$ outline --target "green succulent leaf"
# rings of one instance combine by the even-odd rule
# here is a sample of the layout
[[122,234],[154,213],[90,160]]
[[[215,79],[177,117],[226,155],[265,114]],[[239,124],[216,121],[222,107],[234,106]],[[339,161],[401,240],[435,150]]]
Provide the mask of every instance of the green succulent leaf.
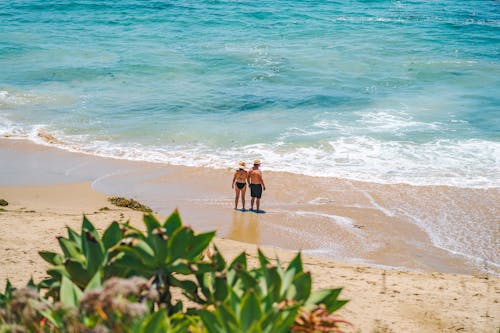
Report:
[[197,284],[195,282],[188,280],[184,281],[181,281],[181,288],[182,288],[184,292],[193,297],[196,295],[198,288]]
[[315,305],[324,304],[327,308],[330,313],[335,311],[339,309],[349,301],[343,300],[339,300],[337,299],[342,289],[341,287],[336,289],[328,289],[316,291],[312,292],[310,296],[306,302],[306,305]]
[[39,254],[44,260],[52,265],[60,265],[63,263],[64,259],[60,254],[48,251],[38,251]]
[[311,274],[309,273],[300,272],[295,278],[292,285],[294,286],[295,293],[294,298],[287,294],[287,298],[302,302],[307,300],[310,295],[312,286],[312,281]]
[[[64,264],[64,266],[68,274],[70,279],[75,283],[82,288],[85,287],[92,277],[89,272],[86,268],[83,263],[71,259],[67,259]],[[64,274],[61,276],[66,277],[66,275]]]
[[225,300],[228,295],[229,291],[229,290],[226,277],[221,276],[215,277],[215,282],[214,299],[217,301],[221,301]]
[[167,323],[168,319],[165,308],[160,310],[156,312],[147,318],[142,324],[139,331],[140,333],[161,332],[165,332],[169,331]]
[[[155,258],[152,250],[147,243],[141,240],[136,240],[142,244],[135,244],[131,246],[127,245],[121,245],[116,248],[119,251],[123,252],[124,254],[136,259],[140,262],[140,265],[144,266],[149,270],[153,270],[157,267]],[[143,268],[135,266],[130,268],[136,271],[144,270]],[[133,263],[133,258],[129,260]]]
[[65,275],[69,278],[69,274],[66,269],[64,265],[58,265],[52,267],[47,270],[47,274],[52,277],[57,279],[60,280],[63,275]]
[[240,328],[240,324],[234,310],[227,306],[228,305],[223,304],[223,305],[218,306],[216,311],[220,317],[221,321],[224,325],[226,330],[226,332],[236,332],[240,331],[234,328]]
[[262,313],[259,300],[258,300],[255,292],[250,292],[242,299],[242,304],[240,317],[240,321],[241,327],[243,332],[247,332],[255,321],[258,321],[262,315]]
[[118,223],[117,222],[113,222],[105,231],[102,238],[103,245],[105,250],[109,250],[110,249],[114,246],[119,243],[122,238],[122,231]]
[[196,261],[192,263],[192,268],[194,271],[194,272],[196,275],[203,274],[210,272],[214,272],[215,270],[215,268],[211,263],[199,261]]
[[292,260],[287,268],[287,271],[295,270],[293,271],[297,272],[301,272],[303,271],[303,267],[301,257],[301,253],[299,252]]
[[258,256],[259,262],[261,266],[261,267],[265,267],[269,264],[271,263],[269,261],[260,249],[258,249]]
[[217,271],[222,271],[226,268],[227,264],[226,261],[217,247],[217,246],[214,245],[214,252],[211,257],[211,259]]
[[71,280],[64,276],[62,278],[60,294],[62,304],[66,306],[73,307],[77,307],[80,299],[83,293]]
[[215,235],[215,232],[205,232],[207,233],[202,233],[194,236],[193,243],[194,244],[189,251],[187,255],[188,258],[195,258],[199,257],[208,246],[209,244],[212,240]]
[[240,270],[247,270],[247,256],[245,252],[242,252],[232,261],[229,267],[229,269]]
[[144,214],[143,219],[144,223],[145,223],[148,235],[148,236],[152,234],[154,229],[161,228],[161,225],[154,215],[150,214]]
[[86,268],[92,277],[95,273],[104,263],[105,258],[104,247],[100,238],[96,238],[93,232],[85,230],[82,235],[82,246],[86,260]]
[[68,239],[76,243],[78,248],[81,248],[81,237],[78,233],[68,226],[66,226],[67,231],[68,235]]
[[59,237],[58,240],[60,246],[66,258],[71,258],[71,259],[79,261],[84,262],[85,258],[82,253],[81,249],[76,242],[69,239],[63,237]]
[[100,270],[98,271],[97,271],[87,285],[84,290],[84,292],[87,292],[101,287],[102,286],[101,277],[102,274]]
[[180,217],[179,213],[176,209],[166,220],[163,225],[164,228],[166,228],[166,232],[167,236],[171,237],[173,233],[182,226],[182,221]]
[[[93,236],[97,239],[100,239],[99,235],[96,229],[93,224],[89,221],[85,215],[84,214],[81,230],[81,235],[83,235],[85,230],[86,231],[91,232]],[[83,244],[82,245],[83,247]]]
[[194,236],[193,231],[188,228],[180,228],[172,234],[172,235],[168,240],[168,247],[169,253],[167,257],[168,260],[173,261],[181,257],[185,257],[189,250],[188,246],[192,244]]
[[203,323],[208,332],[209,333],[219,333],[224,332],[223,327],[220,323],[217,317],[213,312],[206,310],[201,310],[200,312],[200,316]]

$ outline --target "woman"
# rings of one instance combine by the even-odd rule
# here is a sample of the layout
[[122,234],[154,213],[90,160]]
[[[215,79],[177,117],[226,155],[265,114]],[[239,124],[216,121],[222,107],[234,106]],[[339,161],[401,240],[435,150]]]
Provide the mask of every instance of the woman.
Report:
[[235,189],[235,205],[234,209],[237,209],[239,197],[241,192],[242,211],[246,210],[245,209],[245,196],[248,174],[248,173],[245,169],[245,162],[241,161],[238,164],[238,168],[234,174],[232,182],[232,188]]

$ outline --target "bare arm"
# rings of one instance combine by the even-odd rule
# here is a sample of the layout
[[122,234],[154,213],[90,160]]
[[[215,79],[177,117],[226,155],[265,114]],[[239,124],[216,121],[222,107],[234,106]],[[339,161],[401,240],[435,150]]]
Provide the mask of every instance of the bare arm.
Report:
[[236,171],[233,177],[232,184],[232,188],[234,188],[235,181],[237,176],[237,175]]
[[248,170],[247,182],[250,186],[251,183],[251,174],[252,170],[250,170],[249,172]]
[[261,178],[261,182],[262,184],[263,190],[266,190],[266,187],[261,173],[261,177],[259,178]]

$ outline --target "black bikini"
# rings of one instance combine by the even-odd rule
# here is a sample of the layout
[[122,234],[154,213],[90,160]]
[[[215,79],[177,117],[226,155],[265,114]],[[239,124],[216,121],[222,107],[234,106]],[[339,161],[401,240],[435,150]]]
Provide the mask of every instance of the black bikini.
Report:
[[246,183],[243,183],[237,182],[235,183],[237,187],[241,190],[242,189],[246,186]]

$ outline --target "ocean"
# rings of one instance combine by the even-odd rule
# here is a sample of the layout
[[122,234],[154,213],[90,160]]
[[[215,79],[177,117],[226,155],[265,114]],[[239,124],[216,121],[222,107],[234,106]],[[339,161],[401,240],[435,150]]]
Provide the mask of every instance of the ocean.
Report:
[[[240,160],[261,159],[264,170],[385,184],[433,185],[472,189],[498,189],[500,185],[500,2],[495,0],[373,1],[307,1],[303,0],[183,1],[95,0],[61,1],[18,0],[0,2],[0,136],[6,138],[25,138],[37,143],[100,156],[177,165],[231,169]],[[498,237],[498,219],[482,231],[489,240],[483,248],[473,250],[471,256],[488,251],[487,259],[498,266]],[[459,245],[447,248],[464,254],[481,245],[469,237],[467,228],[460,234],[467,238],[468,251]],[[481,224],[482,215],[471,208],[464,218],[462,213],[452,217]],[[455,225],[443,212],[447,227]],[[434,243],[447,245],[444,235]]]
[[239,160],[261,159],[268,170],[387,183],[432,184],[472,187],[500,187],[500,3],[496,1],[116,1],[22,1],[2,1],[0,9],[0,133],[4,136],[22,136],[40,143],[48,133],[52,142],[64,148],[98,155],[192,166],[231,167]]

